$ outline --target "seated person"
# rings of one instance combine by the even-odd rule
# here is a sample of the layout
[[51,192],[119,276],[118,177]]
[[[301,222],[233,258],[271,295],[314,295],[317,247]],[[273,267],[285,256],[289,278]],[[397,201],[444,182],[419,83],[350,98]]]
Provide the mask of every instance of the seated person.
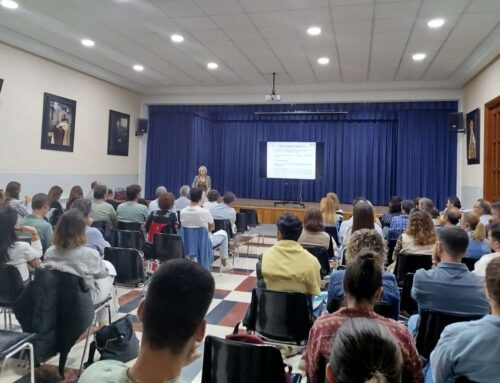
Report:
[[159,206],[159,199],[162,194],[166,194],[168,191],[165,186],[161,186],[157,187],[155,192],[156,196],[156,199],[150,202],[148,206],[148,209],[150,213],[160,210]]
[[62,206],[60,200],[63,190],[60,186],[55,185],[50,188],[48,192],[49,204],[49,211],[47,215],[47,220],[53,224],[56,219],[52,219],[52,217],[60,216],[64,211]]
[[[225,193],[224,192],[223,201],[221,204],[217,204],[209,208],[211,214],[214,220],[228,220],[231,222],[233,235],[237,233],[236,222],[236,212],[232,205],[236,199],[235,194],[229,191]],[[205,208],[206,202],[204,206]]]
[[[344,220],[341,224],[339,230],[338,235],[340,243],[343,243],[344,238],[348,229],[352,227],[353,221],[353,217],[351,214],[351,216],[348,220]],[[363,197],[357,197],[353,200],[352,205],[354,211],[354,206],[359,202],[367,202],[367,200]]]
[[92,222],[92,218],[90,218],[90,212],[92,208],[92,203],[90,199],[85,198],[74,201],[73,208],[81,212],[84,218],[87,225],[85,231],[86,241],[85,246],[98,251],[101,256],[105,255],[104,254],[104,250],[106,247],[110,247],[110,245],[104,238],[100,230],[91,226]]
[[398,231],[402,232],[406,231],[408,224],[410,212],[415,208],[414,202],[410,200],[404,200],[401,204],[401,215],[392,218],[390,226],[390,230]]
[[318,383],[318,367],[322,358],[330,358],[332,347],[332,340],[343,323],[353,318],[362,317],[374,320],[387,328],[399,346],[403,357],[402,365],[404,373],[408,378],[405,382],[423,382],[422,366],[412,335],[404,325],[394,320],[379,315],[374,312],[375,302],[381,297],[383,288],[382,277],[382,270],[376,259],[377,255],[368,250],[360,253],[356,259],[347,266],[344,277],[344,288],[346,295],[347,306],[331,314],[327,314],[317,318],[310,331],[307,348],[303,357],[305,364],[309,383]]
[[129,185],[126,189],[127,202],[120,204],[117,209],[117,221],[131,222],[144,223],[149,215],[148,208],[142,204],[138,203],[139,197],[140,199],[141,187],[138,185]]
[[105,202],[106,202],[113,206],[116,212],[116,210],[120,204],[120,202],[116,201],[114,198],[114,194],[112,189],[108,189],[106,198]]
[[445,210],[444,215],[444,219],[441,223],[441,228],[454,227],[458,225],[462,216],[462,214],[459,209],[453,206],[450,207]]
[[492,204],[491,211],[490,223],[496,223],[500,222],[500,202],[496,202]]
[[214,294],[215,283],[211,274],[196,263],[183,259],[177,259],[164,262],[153,275],[148,290],[145,300],[141,302],[137,311],[137,315],[142,324],[142,339],[138,357],[134,362],[126,364],[115,360],[108,360],[96,362],[86,369],[79,379],[79,383],[114,382],[128,383],[135,382],[159,382],[179,383],[179,377],[183,368],[201,356],[198,348],[204,337],[207,323],[205,317]]
[[209,209],[219,204],[220,194],[217,190],[213,189],[211,189],[207,194],[207,198],[208,200],[203,203],[203,208],[208,209]]
[[469,243],[465,257],[477,259],[481,258],[484,255],[490,253],[491,250],[488,242],[486,239],[486,230],[485,226],[481,223],[479,219],[474,213],[470,212],[465,212],[462,217],[460,223],[460,227],[466,231],[469,237]]
[[455,323],[446,327],[442,333],[438,343],[431,355],[430,359],[434,382],[453,383],[460,377],[466,378],[470,381],[477,382],[495,382],[499,380],[500,364],[500,259],[491,260],[486,269],[486,293],[491,309],[492,314],[475,321]]
[[337,226],[337,224],[343,220],[343,212],[340,208],[340,204],[338,196],[332,192],[328,192],[325,197],[321,199],[320,204],[320,209],[325,227],[332,226]]
[[336,249],[336,242],[331,240],[331,236],[324,231],[324,227],[323,222],[321,211],[316,207],[312,206],[307,209],[305,213],[304,220],[303,229],[298,241],[300,244],[305,245],[320,246],[328,249],[331,243],[333,243],[333,248]]
[[49,196],[43,193],[38,193],[33,196],[32,201],[32,213],[25,216],[21,221],[21,226],[28,226],[35,227],[38,231],[42,243],[42,247],[44,251],[49,248],[52,244],[53,229],[51,224],[45,220],[45,216],[49,210]]
[[148,241],[153,243],[153,235],[156,233],[160,233],[177,234],[177,214],[171,211],[174,205],[175,196],[170,192],[160,194],[158,201],[158,210],[151,212],[146,221],[145,226],[146,231],[148,234]]
[[445,211],[450,208],[453,207],[454,207],[460,210],[462,207],[460,199],[456,196],[449,196],[447,200],[447,205]]
[[433,202],[431,199],[423,197],[424,198],[419,198],[419,201],[417,206],[419,210],[426,212],[431,216],[432,221],[435,226],[439,226],[440,225],[439,216],[439,210],[435,207]]
[[488,225],[488,232],[489,246],[493,249],[494,253],[488,253],[482,256],[475,264],[473,273],[478,276],[483,277],[485,276],[486,267],[491,260],[500,257],[500,222],[496,222]]
[[191,202],[189,198],[190,192],[190,187],[187,185],[182,185],[179,191],[180,195],[180,197],[179,198],[175,200],[174,204],[176,211],[180,211],[186,207],[189,206],[190,202]]
[[401,197],[397,196],[392,196],[390,200],[388,208],[389,208],[387,213],[384,213],[380,219],[381,224],[383,228],[388,227],[390,227],[393,218],[402,214],[401,209],[401,204],[402,200]]
[[[383,239],[375,230],[361,229],[353,234],[346,250],[346,260],[348,264],[356,261],[359,254],[365,250],[370,250],[376,255],[375,260],[383,270],[386,259],[385,246]],[[382,275],[383,289],[383,293],[380,302],[391,304],[396,314],[393,319],[398,320],[399,316],[400,295],[395,276],[391,273],[383,271]],[[330,277],[330,282],[328,288],[328,296],[327,307],[333,299],[341,305],[345,305],[345,293],[343,285],[345,270],[337,270],[332,273]]]
[[351,235],[358,230],[365,228],[366,229],[375,229],[383,238],[383,232],[379,225],[375,223],[375,215],[371,203],[367,202],[360,201],[355,205],[353,209],[352,222],[352,226],[348,228],[345,232],[343,242],[342,242],[344,247],[348,245]]
[[[18,218],[18,214],[16,210],[8,205],[0,206],[0,264],[6,264],[14,266],[18,269],[22,279],[26,284],[29,280],[29,275],[28,264],[35,268],[41,265],[40,259],[43,255],[42,250],[42,246],[38,232],[36,228],[28,226],[16,226]],[[16,232],[25,233],[31,235],[31,243],[18,240]]]
[[277,243],[263,252],[257,266],[257,272],[258,286],[270,290],[299,292],[311,295],[319,295],[321,279],[320,274],[320,264],[316,257],[312,255],[307,251],[297,242],[302,232],[302,223],[295,215],[287,213],[280,217],[277,223],[278,232],[277,237]]
[[326,377],[329,383],[362,382],[380,383],[385,382],[402,382],[402,366],[403,360],[399,346],[387,328],[374,320],[360,317],[348,320],[342,324],[334,337],[330,359],[326,369]]
[[[439,234],[439,239],[433,259],[438,265],[430,270],[419,269],[415,272],[411,296],[417,302],[419,310],[429,309],[452,314],[475,315],[486,315],[489,311],[489,306],[483,286],[484,280],[470,272],[465,264],[461,262],[467,250],[469,240],[466,232],[459,227],[443,229]],[[415,335],[419,322],[419,315],[411,315],[407,326]]]
[[227,234],[223,229],[213,233],[214,225],[213,218],[209,210],[203,209],[200,205],[203,193],[201,189],[196,187],[190,190],[190,205],[180,211],[180,222],[183,227],[188,228],[196,228],[203,227],[208,230],[209,237],[213,247],[220,245],[221,263],[221,270],[228,270],[233,269],[231,265],[227,263],[227,258],[229,257],[228,240]]
[[106,185],[98,185],[94,188],[92,204],[92,208],[90,216],[94,222],[102,222],[102,221],[110,223],[116,227],[117,217],[115,209],[112,205],[105,201],[107,194],[108,189]]
[[473,211],[480,220],[480,222],[484,224],[483,225],[487,226],[491,217],[491,204],[487,201],[483,199],[478,199],[474,205],[473,207]]

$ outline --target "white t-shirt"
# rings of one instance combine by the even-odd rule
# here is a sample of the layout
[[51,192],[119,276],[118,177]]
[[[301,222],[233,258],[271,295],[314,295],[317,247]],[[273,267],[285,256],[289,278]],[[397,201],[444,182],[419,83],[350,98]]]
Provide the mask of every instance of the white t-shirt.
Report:
[[8,248],[7,252],[9,256],[9,261],[6,262],[7,264],[15,266],[19,270],[21,277],[23,281],[27,281],[29,277],[29,273],[27,263],[34,260],[34,259],[41,258],[43,254],[42,249],[41,240],[31,242],[31,246],[28,242],[16,241],[12,247]]
[[500,257],[500,253],[492,253],[484,255],[475,263],[473,273],[481,277],[485,277],[486,269],[486,268],[490,261],[496,258]]
[[205,209],[199,206],[195,206],[193,207],[189,206],[181,210],[180,217],[180,221],[182,226],[188,228],[194,228],[205,227],[208,231],[208,225],[214,223],[213,217],[208,209]]

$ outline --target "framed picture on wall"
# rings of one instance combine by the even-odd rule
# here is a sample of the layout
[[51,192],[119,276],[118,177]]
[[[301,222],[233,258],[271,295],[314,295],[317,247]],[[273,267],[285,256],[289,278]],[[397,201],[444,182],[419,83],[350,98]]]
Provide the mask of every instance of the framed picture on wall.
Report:
[[48,93],[44,93],[42,129],[41,142],[41,149],[73,152],[74,144],[76,109],[76,101],[72,100]]
[[110,110],[109,114],[108,135],[108,143],[107,154],[111,155],[128,156],[129,144],[130,115],[115,111]]
[[466,123],[467,161],[467,165],[476,164],[480,163],[480,112],[479,108],[478,108],[466,114]]

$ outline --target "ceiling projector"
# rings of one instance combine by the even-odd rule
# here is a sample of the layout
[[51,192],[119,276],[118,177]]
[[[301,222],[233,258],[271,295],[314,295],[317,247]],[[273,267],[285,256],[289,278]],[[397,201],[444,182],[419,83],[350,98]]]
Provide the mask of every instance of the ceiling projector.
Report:
[[275,87],[275,83],[276,73],[273,72],[273,85],[271,94],[266,95],[265,98],[266,101],[274,102],[282,100],[281,99],[281,95],[277,94],[276,95]]

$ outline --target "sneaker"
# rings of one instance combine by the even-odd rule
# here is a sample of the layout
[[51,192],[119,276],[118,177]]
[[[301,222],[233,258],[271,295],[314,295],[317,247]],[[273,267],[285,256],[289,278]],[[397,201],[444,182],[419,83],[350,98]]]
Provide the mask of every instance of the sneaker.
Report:
[[220,270],[223,271],[229,271],[233,269],[233,266],[231,264],[227,263],[225,264],[227,265],[221,265]]

